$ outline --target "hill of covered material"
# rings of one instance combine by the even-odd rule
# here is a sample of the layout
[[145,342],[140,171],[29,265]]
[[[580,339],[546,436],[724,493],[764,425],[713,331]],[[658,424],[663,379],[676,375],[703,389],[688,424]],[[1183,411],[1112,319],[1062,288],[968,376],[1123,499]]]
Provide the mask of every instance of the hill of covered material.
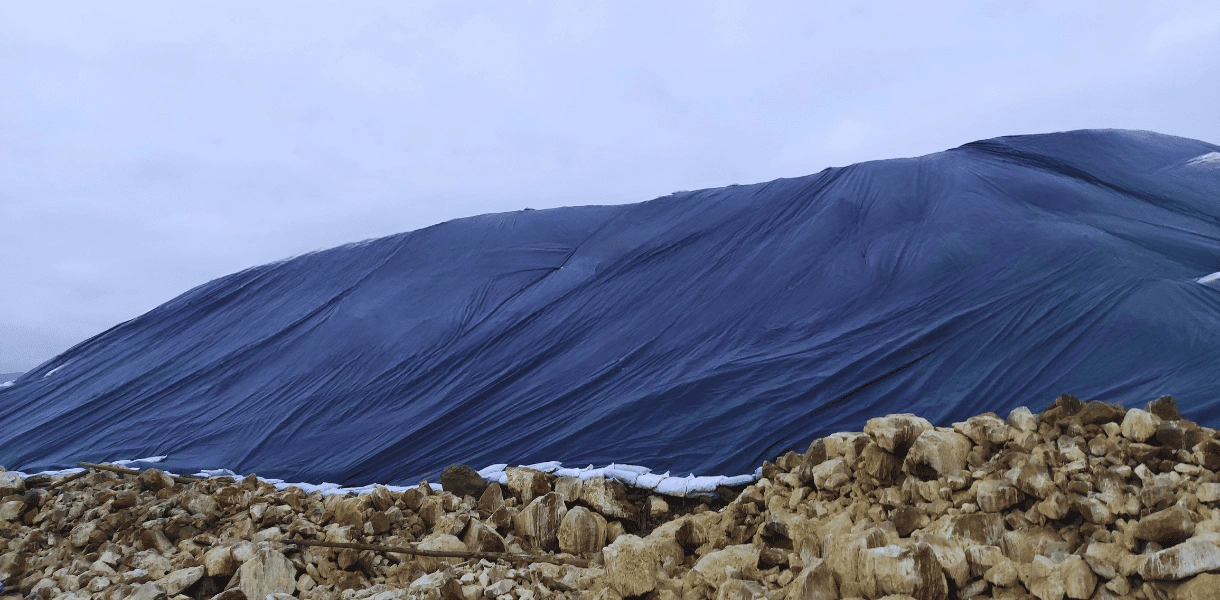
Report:
[[[803,454],[789,452],[763,465],[764,476],[754,484],[703,501],[632,493],[613,481],[552,476],[532,469],[509,469],[506,486],[463,477],[443,478],[445,492],[423,485],[396,493],[382,486],[360,496],[307,494],[294,486],[279,490],[252,477],[183,481],[156,470],[124,475],[101,471],[70,479],[0,474],[0,579],[11,593],[36,598],[310,599],[545,600],[569,599],[726,600],[910,599],[989,598],[1187,600],[1214,598],[1220,581],[1220,448],[1216,431],[1181,418],[1172,398],[1160,398],[1142,411],[1062,396],[1040,416],[1018,407],[1004,420],[989,412],[940,429],[909,413],[869,419],[862,432],[841,432],[814,441]],[[412,554],[418,551],[454,553],[453,558]]]
[[1220,150],[1212,144],[1142,132],[1082,131],[987,140],[921,158],[871,162],[768,183],[682,193],[634,205],[567,208],[480,216],[258,267],[208,283],[77,346],[0,390],[0,418],[8,441],[0,447],[0,463],[26,470],[168,454],[166,468],[180,472],[217,468],[307,482],[402,482],[438,470],[455,459],[476,467],[558,460],[571,467],[626,462],[681,474],[749,474],[761,459],[833,431],[857,429],[871,416],[910,411],[940,425],[984,411],[1006,412],[1029,398],[1051,398],[1064,391],[1121,404],[1171,392],[1191,419],[1213,424],[1220,404],[1220,289],[1195,280],[1220,270],[1220,162],[1199,159]]

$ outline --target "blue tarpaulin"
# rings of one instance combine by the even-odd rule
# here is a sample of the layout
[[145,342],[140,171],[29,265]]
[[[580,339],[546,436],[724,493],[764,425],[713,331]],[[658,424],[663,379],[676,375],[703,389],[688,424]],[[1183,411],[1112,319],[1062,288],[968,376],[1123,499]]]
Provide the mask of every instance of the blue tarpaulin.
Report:
[[767,183],[679,193],[639,204],[563,208],[478,216],[260,266],[207,283],[73,348],[0,389],[0,464],[29,471],[95,461],[166,455],[169,470],[224,468],[299,481],[408,482],[453,462],[482,465],[560,460],[566,465],[632,463],[686,474],[752,473],[761,461],[834,431],[859,429],[869,416],[912,411],[940,424],[1023,405],[1040,408],[1062,393],[1134,405],[1172,393],[1186,416],[1216,426],[1220,420],[1220,283],[1198,282],[1220,267],[1220,146],[1145,132],[1082,131],[986,140],[925,157],[865,163]]

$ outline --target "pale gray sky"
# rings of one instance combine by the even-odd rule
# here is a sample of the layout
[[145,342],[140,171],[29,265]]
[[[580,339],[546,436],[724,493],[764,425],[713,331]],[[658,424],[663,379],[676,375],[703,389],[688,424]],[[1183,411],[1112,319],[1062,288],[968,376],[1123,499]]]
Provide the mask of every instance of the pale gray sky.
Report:
[[0,4],[0,372],[28,369],[88,337],[215,277],[287,256],[484,212],[646,200],[668,192],[797,176],[858,161],[930,153],[986,137],[1093,127],[1140,128],[1220,143],[1220,2],[715,2],[395,2],[21,2]]

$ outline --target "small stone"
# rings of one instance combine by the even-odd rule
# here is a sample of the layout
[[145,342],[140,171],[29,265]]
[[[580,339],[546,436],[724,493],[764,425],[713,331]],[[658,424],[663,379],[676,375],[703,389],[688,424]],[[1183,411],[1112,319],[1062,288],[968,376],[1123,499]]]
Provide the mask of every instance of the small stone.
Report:
[[488,484],[477,471],[466,465],[454,464],[445,468],[440,475],[440,480],[443,490],[450,492],[459,497],[471,496],[478,499],[488,486]]

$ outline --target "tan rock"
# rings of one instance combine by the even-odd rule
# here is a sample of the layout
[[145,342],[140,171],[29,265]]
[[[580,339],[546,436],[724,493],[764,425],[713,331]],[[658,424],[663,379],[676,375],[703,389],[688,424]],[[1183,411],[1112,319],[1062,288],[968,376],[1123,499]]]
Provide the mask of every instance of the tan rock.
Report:
[[943,600],[947,598],[948,588],[944,573],[930,546],[923,543],[917,543],[910,547],[891,545],[867,549],[862,553],[859,567],[860,587],[866,598],[879,598],[890,595],[904,595],[923,600]]
[[339,500],[335,503],[333,521],[341,525],[356,527],[358,529],[362,529],[364,525],[365,514],[364,501],[361,497],[352,497]]
[[226,577],[231,575],[237,570],[238,565],[232,554],[231,548],[226,546],[217,546],[207,551],[203,556],[203,565],[208,576],[217,577]]
[[1130,529],[1131,534],[1137,539],[1152,541],[1165,547],[1174,545],[1194,534],[1195,525],[1191,517],[1190,512],[1180,506],[1176,505],[1170,508],[1153,513],[1142,518]]
[[73,547],[81,548],[87,545],[90,541],[92,536],[97,529],[95,522],[86,521],[75,526],[69,534],[68,541]]
[[919,475],[925,479],[957,473],[965,468],[967,456],[971,448],[971,442],[968,438],[954,431],[944,428],[924,431],[912,444],[906,459],[908,472]]
[[1007,418],[1007,424],[1013,429],[1019,432],[1032,432],[1038,430],[1038,418],[1026,407],[1022,406],[1011,411]]
[[624,534],[602,550],[605,564],[605,578],[610,587],[623,597],[642,595],[656,589],[659,564],[655,548],[636,535]]
[[650,522],[656,522],[664,519],[668,517],[670,513],[670,506],[661,496],[651,495],[646,500]]
[[727,581],[717,589],[715,600],[756,600],[766,598],[767,588],[756,582],[733,579]]
[[205,569],[201,566],[196,566],[173,571],[160,579],[156,583],[167,594],[172,596],[178,594],[198,581],[203,577]]
[[161,554],[169,554],[175,551],[175,547],[160,529],[154,528],[143,529],[140,534],[140,538],[145,549],[157,552]]
[[1137,571],[1141,578],[1151,581],[1180,580],[1207,571],[1220,569],[1220,549],[1213,542],[1196,538],[1167,549],[1148,555]]
[[22,516],[25,511],[26,503],[22,500],[11,501],[0,503],[0,521],[18,521]]
[[634,522],[638,517],[638,510],[627,498],[625,487],[620,482],[613,480],[608,480],[602,477],[594,477],[583,481],[581,498],[589,507],[598,512],[608,519],[625,519]]
[[835,490],[850,480],[850,472],[846,460],[842,458],[836,458],[825,461],[811,470],[811,479],[815,487],[820,490]]
[[175,482],[169,475],[155,468],[151,468],[142,472],[138,478],[144,488],[150,490],[155,491],[173,488]]
[[1139,409],[1129,409],[1122,422],[1122,433],[1125,438],[1137,442],[1144,442],[1153,436],[1156,432],[1157,426],[1160,422],[1159,418],[1149,412]]
[[572,503],[580,500],[583,493],[583,481],[578,478],[565,476],[557,478],[554,487],[555,491],[564,497],[565,502]]
[[839,600],[838,586],[831,570],[821,559],[814,559],[811,563],[805,564],[802,570],[790,585],[786,600]]
[[567,511],[561,521],[558,533],[558,541],[561,551],[574,554],[584,554],[597,552],[605,546],[606,540],[606,521],[599,515],[583,507],[578,506]]
[[1212,482],[1198,484],[1196,491],[1196,495],[1200,502],[1211,503],[1220,501],[1220,483]]
[[504,506],[504,499],[501,487],[499,483],[493,482],[482,493],[478,502],[478,508],[481,514],[488,516]]
[[1077,555],[1068,555],[1064,561],[1056,566],[1056,574],[1062,581],[1065,595],[1074,600],[1085,600],[1091,597],[1097,585],[1097,577],[1083,558]]
[[901,455],[907,451],[915,441],[923,432],[933,430],[931,423],[925,419],[911,414],[894,414],[868,420],[864,428],[864,432],[873,438],[879,447],[888,452]]
[[1182,583],[1175,592],[1175,600],[1220,600],[1220,575],[1211,573],[1202,573]]
[[975,445],[1003,445],[1009,438],[1009,427],[1006,422],[992,414],[985,414],[968,418],[965,422],[953,423],[953,429],[969,438]]
[[238,587],[248,598],[264,598],[268,595],[280,593],[291,594],[296,590],[296,570],[290,561],[280,552],[266,542],[258,546],[256,554],[239,568],[238,573],[240,580]]
[[476,519],[469,521],[463,540],[466,546],[470,551],[489,552],[503,552],[507,550],[504,540],[498,533],[494,527]]
[[757,569],[759,557],[759,550],[749,544],[742,544],[729,546],[723,549],[710,552],[697,561],[692,571],[699,576],[701,581],[713,588],[718,588],[728,577],[728,572],[736,572],[746,577],[752,577]]
[[3,471],[0,474],[0,497],[12,495],[23,494],[26,490],[24,479],[17,472]]
[[1002,511],[1016,504],[1022,500],[1022,493],[1006,480],[989,480],[976,483],[976,502],[980,510],[993,513]]
[[893,482],[901,473],[902,464],[896,455],[883,449],[876,442],[870,442],[861,453],[860,468],[873,477],[883,483]]
[[515,533],[528,541],[537,549],[549,551],[555,551],[558,547],[558,533],[561,522],[567,511],[563,498],[559,493],[550,492],[534,499],[519,513],[513,519]]
[[521,499],[523,505],[532,502],[534,498],[551,492],[550,486],[545,474],[538,470],[521,467],[510,467],[505,469],[507,480],[507,487],[513,495]]
[[1020,580],[1033,596],[1041,600],[1062,600],[1065,594],[1063,581],[1059,578],[1055,563],[1045,556],[1035,556],[1030,564],[1022,566],[1020,570]]
[[[465,544],[453,535],[441,533],[435,533],[427,536],[417,545],[420,549],[464,552],[468,550]],[[432,573],[450,564],[456,564],[461,559],[453,558],[441,558],[418,556],[416,561],[420,569],[426,573]]]
[[395,505],[396,499],[394,493],[384,486],[377,485],[368,496],[368,501],[377,511],[386,511]]

